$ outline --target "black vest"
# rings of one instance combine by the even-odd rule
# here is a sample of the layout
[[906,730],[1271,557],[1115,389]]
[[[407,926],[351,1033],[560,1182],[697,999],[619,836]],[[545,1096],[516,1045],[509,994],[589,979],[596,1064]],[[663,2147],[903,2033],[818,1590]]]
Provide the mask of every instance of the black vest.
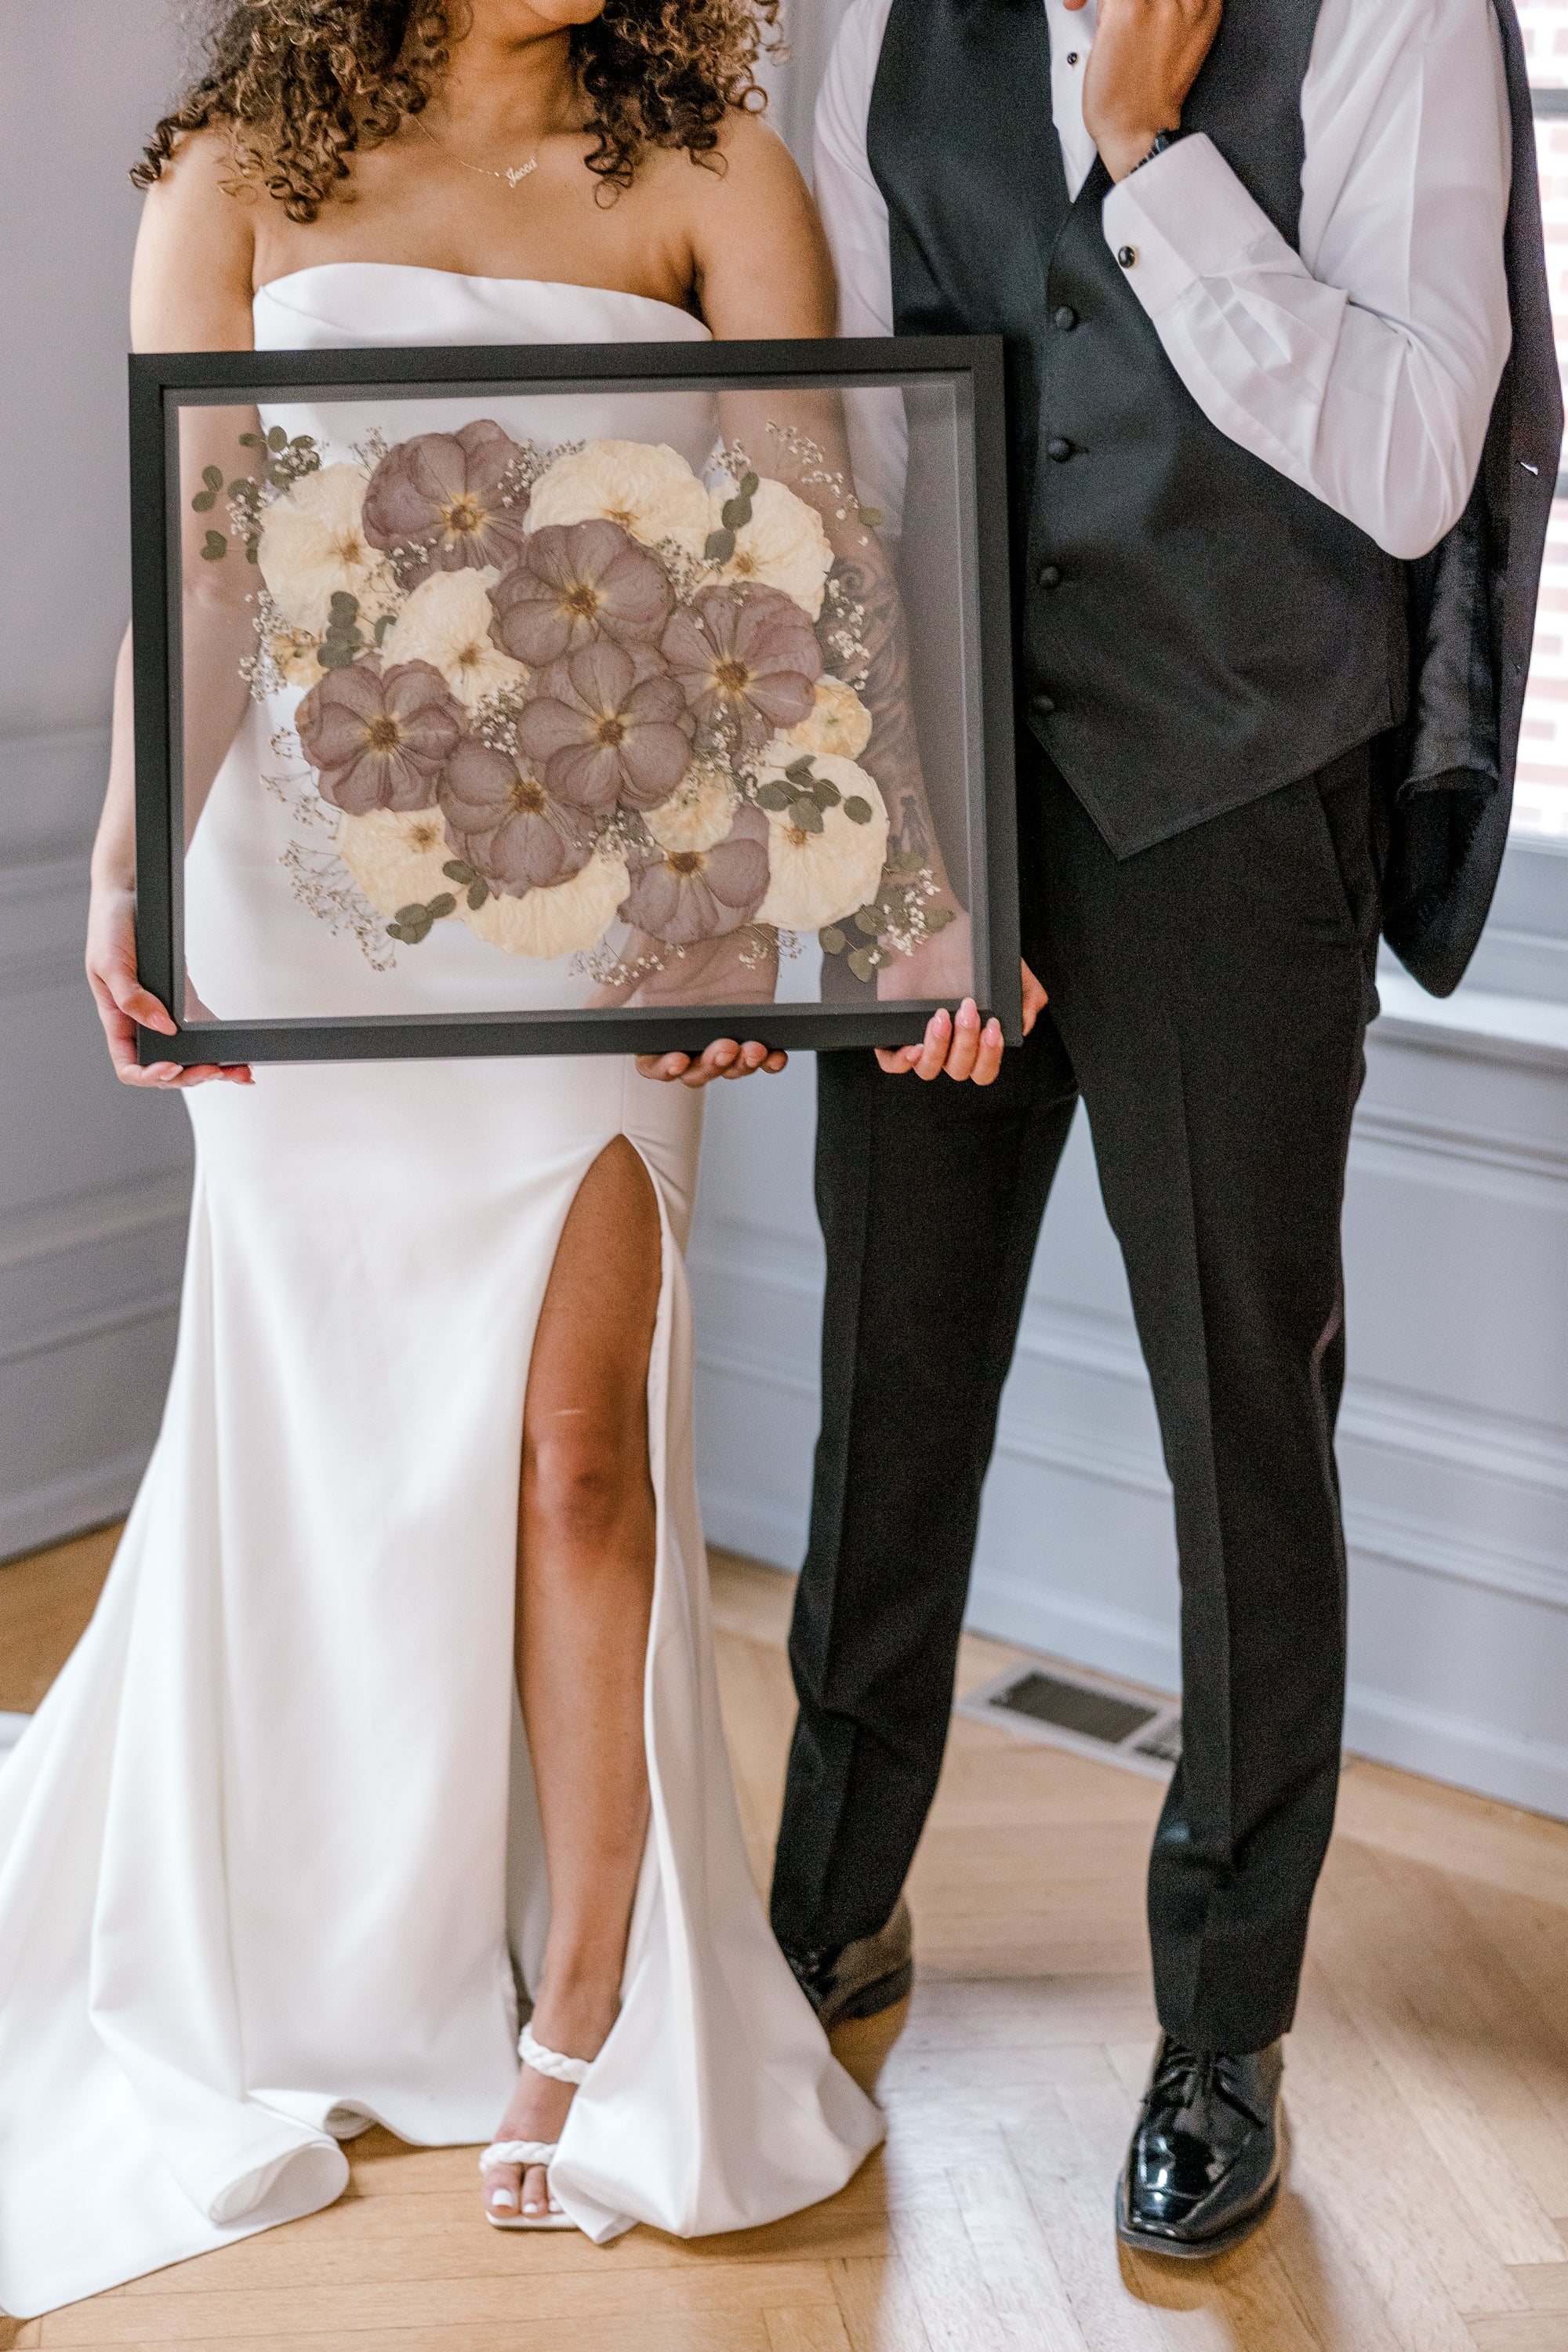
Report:
[[[1104,236],[1100,208],[1111,183],[1099,162],[1072,204],[1051,114],[1050,40],[1042,0],[893,0],[868,114],[868,161],[889,206],[896,331],[1001,333],[1008,356],[1023,716],[1122,856],[1305,774],[1403,719],[1409,673],[1405,569],[1360,530],[1217,430],[1189,395]],[[1206,132],[1283,236],[1298,243],[1303,143],[1300,101],[1321,0],[1227,0],[1219,33],[1184,110],[1184,128]]]

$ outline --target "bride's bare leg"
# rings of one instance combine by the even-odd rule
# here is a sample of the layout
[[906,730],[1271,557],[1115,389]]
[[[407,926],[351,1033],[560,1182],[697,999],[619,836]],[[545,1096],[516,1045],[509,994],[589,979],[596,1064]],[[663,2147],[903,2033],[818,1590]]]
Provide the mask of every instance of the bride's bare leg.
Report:
[[[517,1596],[517,1673],[540,1802],[550,1883],[551,1927],[532,2028],[542,2045],[580,2059],[595,2055],[616,2016],[625,1948],[649,1813],[643,1724],[643,1680],[655,1565],[655,1509],[647,1448],[647,1380],[660,1286],[660,1223],[649,1176],[634,1147],[622,1137],[607,1146],[581,1185],[562,1237],[536,1334],[525,1400]],[[554,2141],[563,2123],[574,2088],[524,2068],[496,2137]],[[517,2211],[520,2168],[507,2166],[486,2173],[483,2192],[496,2211]],[[544,2171],[532,2167],[520,2184],[524,2211],[545,2209]]]

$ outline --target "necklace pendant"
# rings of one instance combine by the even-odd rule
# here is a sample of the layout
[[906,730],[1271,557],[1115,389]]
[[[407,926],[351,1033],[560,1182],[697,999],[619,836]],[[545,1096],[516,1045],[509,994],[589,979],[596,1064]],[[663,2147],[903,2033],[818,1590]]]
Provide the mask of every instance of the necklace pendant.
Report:
[[513,189],[537,168],[537,159],[531,159],[523,165],[506,170],[503,175],[509,185]]

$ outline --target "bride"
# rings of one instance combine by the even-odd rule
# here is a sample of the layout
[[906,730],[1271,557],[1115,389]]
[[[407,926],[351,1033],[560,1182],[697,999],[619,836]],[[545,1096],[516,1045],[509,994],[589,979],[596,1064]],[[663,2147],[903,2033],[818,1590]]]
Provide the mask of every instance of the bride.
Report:
[[[0,2309],[31,2315],[321,2207],[348,2179],[340,2143],[374,2120],[417,2144],[488,2141],[479,2189],[489,2221],[613,2235],[637,2219],[685,2235],[761,2224],[837,2190],[880,2136],[879,2115],[836,2063],[752,1891],[719,1718],[690,1448],[691,1339],[679,1252],[691,1209],[703,1085],[783,1064],[760,1043],[725,1043],[648,1070],[613,1057],[139,1070],[135,1028],[174,1028],[134,972],[130,672],[121,655],[111,778],[95,857],[88,968],[116,1069],[125,1083],[187,1091],[198,1162],[179,1346],[162,1436],[93,1622],[0,1779]],[[775,0],[227,0],[205,72],[156,131],[137,177],[149,189],[132,295],[137,347],[171,350],[823,335],[833,330],[831,276],[808,197],[781,143],[758,121],[752,69]],[[276,803],[260,786],[269,714],[244,708],[214,738],[189,864],[191,977],[218,1012],[296,1010],[349,948],[288,894]],[[188,600],[187,664],[234,678],[244,601],[210,576]],[[424,988],[473,940],[450,923],[411,961]],[[661,437],[704,459],[679,396]],[[771,994],[772,973],[731,971],[726,996]]]

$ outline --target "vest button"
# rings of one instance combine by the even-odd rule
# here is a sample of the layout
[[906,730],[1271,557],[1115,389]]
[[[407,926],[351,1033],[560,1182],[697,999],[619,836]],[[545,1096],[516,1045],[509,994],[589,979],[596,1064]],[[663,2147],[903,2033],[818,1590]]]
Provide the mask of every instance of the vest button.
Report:
[[1059,584],[1062,577],[1061,572],[1056,565],[1047,562],[1039,567],[1037,575],[1038,585],[1047,590],[1054,589]]
[[1055,713],[1057,706],[1053,698],[1047,694],[1041,692],[1033,695],[1030,699],[1030,707],[1036,715],[1042,718],[1047,718]]
[[1120,266],[1126,269],[1130,269],[1136,266],[1139,257],[1137,248],[1130,245],[1124,245],[1117,250],[1116,258]]
[[1052,324],[1058,330],[1064,332],[1072,331],[1079,322],[1079,315],[1074,309],[1063,304],[1053,312]]
[[1047,442],[1047,455],[1053,461],[1058,463],[1066,462],[1073,453],[1073,445],[1067,437],[1054,436]]

